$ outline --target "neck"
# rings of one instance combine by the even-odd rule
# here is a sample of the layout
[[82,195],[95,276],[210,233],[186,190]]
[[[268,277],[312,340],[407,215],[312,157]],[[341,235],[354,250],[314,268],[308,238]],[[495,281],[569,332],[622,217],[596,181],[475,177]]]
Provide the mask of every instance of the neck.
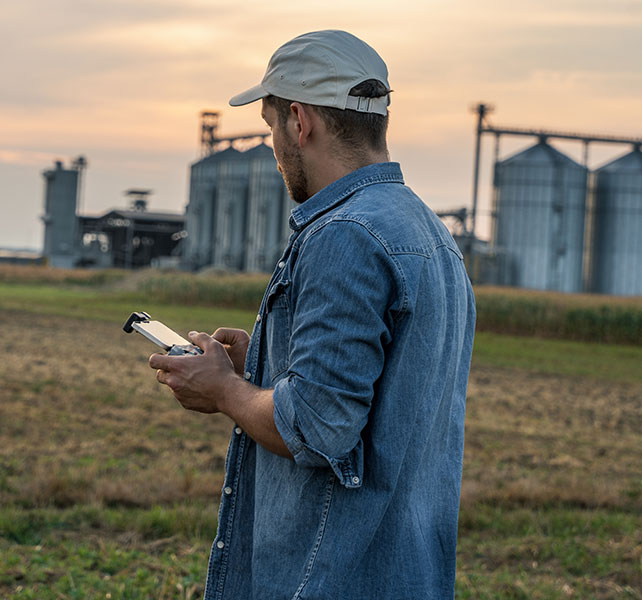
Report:
[[308,195],[312,196],[335,181],[360,168],[373,164],[390,161],[387,149],[383,151],[364,151],[356,155],[349,156],[347,152],[335,151],[323,153],[323,155],[306,157],[308,182]]

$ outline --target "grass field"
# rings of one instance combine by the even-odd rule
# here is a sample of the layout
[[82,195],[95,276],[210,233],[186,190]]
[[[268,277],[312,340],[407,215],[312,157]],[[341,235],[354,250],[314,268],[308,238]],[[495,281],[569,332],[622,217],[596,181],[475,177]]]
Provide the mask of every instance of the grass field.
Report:
[[[57,598],[188,599],[202,596],[209,546],[214,536],[225,453],[231,424],[223,415],[206,416],[185,412],[155,380],[146,360],[153,349],[141,336],[127,336],[119,328],[131,310],[146,310],[181,332],[196,329],[211,331],[224,324],[251,329],[254,311],[199,305],[186,307],[167,301],[151,303],[137,286],[128,286],[117,273],[102,281],[4,281],[0,272],[0,326],[6,347],[0,370],[0,598]],[[469,390],[456,593],[457,598],[617,599],[642,597],[642,348],[501,335],[485,331],[477,334]]]

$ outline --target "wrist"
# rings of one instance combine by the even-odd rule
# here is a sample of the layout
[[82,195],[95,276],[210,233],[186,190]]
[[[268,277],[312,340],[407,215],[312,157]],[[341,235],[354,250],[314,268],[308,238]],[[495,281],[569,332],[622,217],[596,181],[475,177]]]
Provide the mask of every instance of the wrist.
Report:
[[238,405],[240,397],[242,393],[242,387],[246,382],[235,371],[230,371],[226,375],[221,383],[221,392],[218,407],[219,411],[233,418],[234,408]]

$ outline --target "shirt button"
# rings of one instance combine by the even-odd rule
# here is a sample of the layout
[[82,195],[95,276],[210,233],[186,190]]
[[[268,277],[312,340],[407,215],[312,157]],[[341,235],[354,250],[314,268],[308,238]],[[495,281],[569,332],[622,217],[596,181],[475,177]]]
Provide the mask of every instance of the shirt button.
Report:
[[230,495],[232,492],[232,488],[228,486],[224,488],[224,492],[226,495]]
[[252,375],[251,372],[248,371],[244,373],[244,377],[247,381],[248,380],[250,379]]
[[354,476],[352,479],[353,484],[358,485],[360,481],[360,478],[358,476]]
[[218,549],[223,549],[225,545],[223,541],[218,541],[216,545]]
[[256,322],[260,322],[261,320],[261,316],[259,313],[256,317]]
[[282,261],[278,263],[278,268],[281,269],[285,266],[286,263],[283,261]]
[[234,429],[235,433],[240,435],[242,433],[242,429],[239,427],[237,427]]

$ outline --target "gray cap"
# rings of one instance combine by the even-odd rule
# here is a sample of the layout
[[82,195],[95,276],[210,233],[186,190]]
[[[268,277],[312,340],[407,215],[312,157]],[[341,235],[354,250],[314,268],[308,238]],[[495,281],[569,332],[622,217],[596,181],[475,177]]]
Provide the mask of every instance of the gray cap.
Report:
[[390,99],[388,94],[379,98],[369,98],[348,95],[351,89],[366,80],[373,79],[380,81],[389,89],[387,66],[373,48],[352,34],[337,30],[327,30],[303,34],[284,44],[272,55],[262,82],[229,100],[230,106],[241,106],[271,95],[308,104],[386,115]]

